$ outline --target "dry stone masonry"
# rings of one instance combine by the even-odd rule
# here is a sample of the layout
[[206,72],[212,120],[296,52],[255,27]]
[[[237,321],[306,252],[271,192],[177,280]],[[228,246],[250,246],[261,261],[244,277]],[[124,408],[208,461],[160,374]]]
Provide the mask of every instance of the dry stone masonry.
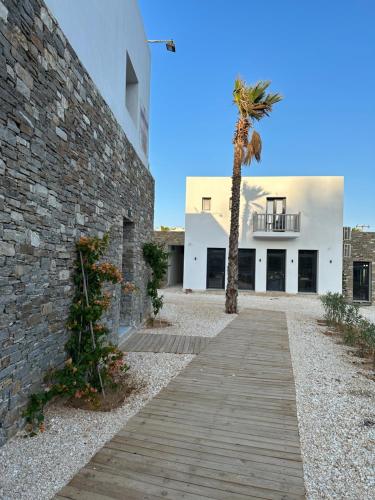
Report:
[[349,301],[353,301],[353,262],[367,262],[371,265],[369,266],[370,278],[370,285],[369,302],[371,303],[375,302],[375,232],[367,232],[348,230],[344,232],[344,248],[343,271],[343,293]]
[[138,324],[150,310],[145,288],[148,272],[142,259],[142,244],[152,239],[154,187],[153,179],[142,163],[59,27],[41,0],[0,0],[0,445],[22,425],[21,413],[29,394],[38,387],[46,371],[62,362],[67,334],[65,325],[73,291],[72,280],[75,242],[81,234],[100,235],[109,232],[111,239],[109,258],[134,281],[138,289],[134,295],[123,299],[119,286],[114,290],[115,298],[107,319],[115,339],[120,325]]

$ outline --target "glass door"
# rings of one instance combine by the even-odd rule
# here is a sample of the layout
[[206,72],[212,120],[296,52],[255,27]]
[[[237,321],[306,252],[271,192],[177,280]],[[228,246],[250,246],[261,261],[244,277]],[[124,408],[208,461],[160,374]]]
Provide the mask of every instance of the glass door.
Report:
[[353,300],[360,301],[369,301],[370,283],[370,262],[353,262]]
[[298,291],[304,293],[317,293],[317,251],[313,250],[299,250],[298,263]]
[[285,272],[286,250],[267,250],[267,291],[285,291]]
[[239,249],[238,260],[238,285],[239,289],[246,290],[255,290],[255,249]]
[[285,231],[285,224],[286,202],[286,198],[280,198],[268,197],[267,200],[266,210],[267,214],[267,231]]
[[224,289],[225,285],[225,249],[221,248],[207,248],[207,288]]

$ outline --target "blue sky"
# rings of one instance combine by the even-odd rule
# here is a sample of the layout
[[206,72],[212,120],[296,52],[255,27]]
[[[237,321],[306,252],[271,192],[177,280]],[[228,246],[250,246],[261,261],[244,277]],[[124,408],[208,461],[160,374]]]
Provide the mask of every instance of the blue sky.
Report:
[[375,229],[375,2],[371,0],[282,0],[247,1],[213,0],[186,0],[170,1],[139,0],[148,38],[175,38],[177,53],[169,53],[160,45],[152,45],[152,79],[150,133],[150,159],[152,172],[156,181],[156,202],[155,225],[184,225],[185,177],[189,175],[232,175],[232,138],[236,115],[231,100],[233,81],[238,74],[250,83],[263,79],[272,79],[272,89],[284,94],[284,101],[276,106],[273,114],[257,126],[263,138],[263,156],[261,164],[243,168],[243,175],[345,175],[345,207],[344,220],[346,225],[369,224]]

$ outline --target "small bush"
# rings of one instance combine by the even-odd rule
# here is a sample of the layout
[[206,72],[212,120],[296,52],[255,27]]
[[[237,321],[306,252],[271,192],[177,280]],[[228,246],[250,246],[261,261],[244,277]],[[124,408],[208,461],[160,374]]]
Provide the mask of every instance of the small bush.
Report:
[[324,316],[328,325],[336,326],[339,332],[342,334],[344,343],[349,345],[361,347],[364,353],[370,355],[375,363],[375,324],[366,319],[360,314],[358,305],[354,304],[347,304],[344,298],[341,294],[329,292],[321,297],[321,301],[325,312]]
[[345,315],[346,307],[345,299],[341,294],[328,292],[327,294],[322,296],[321,299],[325,312],[325,319],[329,325],[333,325],[342,323]]

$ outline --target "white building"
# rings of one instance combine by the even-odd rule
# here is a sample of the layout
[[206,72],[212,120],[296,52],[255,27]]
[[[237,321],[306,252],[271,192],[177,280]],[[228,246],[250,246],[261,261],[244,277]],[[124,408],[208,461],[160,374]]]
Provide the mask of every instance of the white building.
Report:
[[[342,291],[342,238],[343,216],[343,177],[302,177],[244,177],[242,181],[239,244],[239,288],[259,292],[272,291],[325,293]],[[210,288],[223,289],[226,283],[229,232],[230,227],[231,177],[188,177],[186,183],[186,210],[185,231],[184,288],[198,290]]]
[[46,4],[58,22],[78,56],[100,91],[143,163],[148,167],[148,137],[150,82],[150,51],[141,16],[136,0],[46,0]]

